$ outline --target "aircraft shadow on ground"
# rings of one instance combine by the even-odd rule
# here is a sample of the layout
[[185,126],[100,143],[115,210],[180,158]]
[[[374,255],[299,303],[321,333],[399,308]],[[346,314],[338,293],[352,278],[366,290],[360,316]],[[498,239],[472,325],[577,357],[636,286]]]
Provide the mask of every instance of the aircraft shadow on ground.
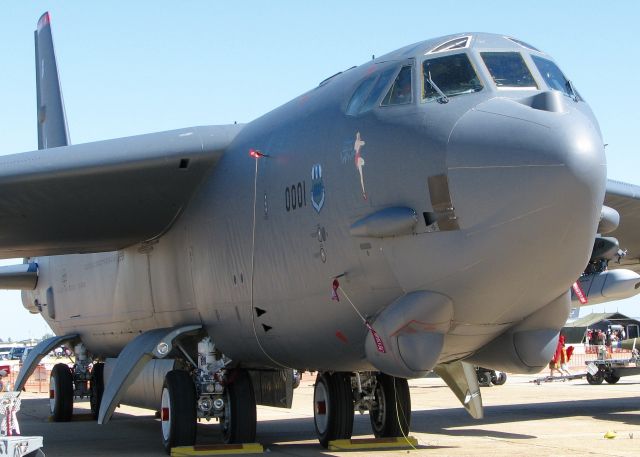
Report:
[[577,400],[492,406],[485,406],[485,417],[480,420],[473,419],[461,408],[454,408],[434,410],[414,410],[412,416],[412,430],[417,432],[457,436],[478,434],[485,436],[503,437],[527,439],[536,437],[531,435],[509,434],[489,430],[459,429],[461,427],[480,427],[487,425],[578,416],[590,416],[595,419],[640,426],[640,414],[621,414],[625,412],[640,410],[640,397],[626,397],[624,398]]
[[[491,425],[577,416],[585,416],[618,424],[640,425],[640,414],[628,412],[640,410],[640,397],[630,397],[532,403],[492,406],[485,406],[485,419],[477,420],[470,417],[462,407],[431,410],[413,410],[411,431],[433,435],[464,436],[484,436],[502,439],[536,439],[535,435],[499,431],[487,429]],[[316,448],[321,454],[324,450],[317,444],[313,417],[277,420],[262,420],[258,417],[257,440],[267,446],[284,451],[288,449]],[[160,425],[152,413],[147,416],[137,416],[117,411],[112,420],[112,430],[120,426],[131,426],[132,422],[140,422],[140,432],[147,430],[151,436]],[[203,422],[198,427],[198,444],[221,443],[222,437],[217,421]],[[355,415],[353,438],[371,436],[371,430],[368,415]],[[31,405],[36,410],[36,402],[40,402],[39,409],[45,400],[39,399],[24,399],[24,407],[27,411]],[[426,446],[432,450],[435,446]]]

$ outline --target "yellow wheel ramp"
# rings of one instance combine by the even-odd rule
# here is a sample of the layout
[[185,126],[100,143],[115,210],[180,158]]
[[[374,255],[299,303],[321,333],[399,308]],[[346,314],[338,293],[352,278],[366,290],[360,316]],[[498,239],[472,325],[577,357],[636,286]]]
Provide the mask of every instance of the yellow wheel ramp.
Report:
[[231,444],[185,446],[175,447],[171,449],[171,457],[196,456],[208,456],[228,454],[246,454],[263,453],[264,449],[262,445],[258,443],[247,443],[243,444]]
[[346,439],[330,441],[329,444],[329,450],[333,451],[348,450],[380,449],[395,448],[415,448],[418,444],[417,440],[414,437],[410,436],[408,437],[374,438],[370,439]]

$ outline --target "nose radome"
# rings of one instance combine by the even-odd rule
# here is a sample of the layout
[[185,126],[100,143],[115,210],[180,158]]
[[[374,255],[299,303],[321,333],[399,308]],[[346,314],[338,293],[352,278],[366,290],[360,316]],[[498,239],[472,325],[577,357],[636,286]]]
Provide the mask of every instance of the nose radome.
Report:
[[555,208],[554,214],[571,214],[573,222],[588,228],[589,232],[595,229],[603,200],[606,180],[606,163],[602,141],[598,129],[586,115],[568,105],[568,109],[557,112],[536,109],[513,100],[496,98],[488,101],[465,113],[456,124],[450,135],[447,150],[447,168],[451,195],[459,225],[463,228],[486,225],[496,225],[529,214],[551,212],[544,209]]
[[492,276],[486,276],[485,281],[502,282],[503,296],[509,291],[512,300],[520,300],[519,305],[504,311],[499,317],[505,320],[521,318],[525,309],[532,311],[554,299],[567,290],[583,271],[590,257],[604,195],[606,180],[606,167],[602,140],[592,122],[579,111],[571,107],[564,113],[537,110],[503,98],[492,105],[481,106],[464,114],[451,132],[447,150],[447,166],[449,189],[458,224],[466,236],[465,255],[491,265]]

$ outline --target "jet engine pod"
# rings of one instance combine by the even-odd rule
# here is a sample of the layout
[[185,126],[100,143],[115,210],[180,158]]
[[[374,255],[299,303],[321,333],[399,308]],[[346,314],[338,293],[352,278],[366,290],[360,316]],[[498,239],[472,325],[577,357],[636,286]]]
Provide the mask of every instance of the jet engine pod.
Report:
[[568,318],[571,304],[569,290],[555,300],[527,317],[517,325],[489,343],[464,361],[475,365],[512,373],[532,374],[538,372],[547,365],[556,350],[559,332]]
[[620,216],[617,210],[607,206],[602,206],[600,221],[598,226],[597,233],[603,234],[607,234],[613,232],[618,228],[620,220]]
[[435,366],[443,347],[445,334],[449,329],[453,314],[453,304],[447,296],[428,291],[415,291],[407,294],[393,302],[379,314],[372,325],[372,330],[368,335],[365,343],[366,359],[379,370],[390,375],[406,378],[422,377]]
[[[640,275],[631,270],[625,269],[616,269],[583,276],[579,279],[579,283],[588,300],[587,305],[593,305],[621,299],[629,298],[640,293]],[[573,306],[582,306],[574,292],[572,294],[572,302]]]

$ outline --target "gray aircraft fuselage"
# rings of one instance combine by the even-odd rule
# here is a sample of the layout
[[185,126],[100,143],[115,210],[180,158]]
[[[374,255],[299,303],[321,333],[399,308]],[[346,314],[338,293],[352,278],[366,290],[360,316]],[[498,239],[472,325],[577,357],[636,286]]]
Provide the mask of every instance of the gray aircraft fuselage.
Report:
[[[435,57],[426,52],[448,37],[411,45],[343,73],[243,127],[170,230],[153,241],[113,252],[33,258],[39,265],[38,289],[22,293],[25,306],[33,310],[34,299],[56,305],[43,315],[57,334],[77,332],[92,354],[114,357],[135,335],[153,328],[202,323],[222,353],[246,366],[280,366],[317,370],[372,370],[364,352],[369,331],[358,314],[375,323],[375,317],[393,301],[412,291],[430,291],[450,298],[454,310],[437,363],[461,359],[471,355],[567,292],[589,260],[604,195],[606,168],[600,129],[586,102],[551,92],[530,56],[546,56],[497,35],[473,34],[471,46],[437,54],[466,53],[477,73],[483,89],[448,97],[448,101],[424,98],[423,60]],[[368,76],[399,71],[404,64],[412,67],[413,102],[380,107],[386,88],[370,109],[346,113],[355,90]],[[536,87],[511,90],[497,87],[481,57],[481,51],[512,51],[521,53],[535,80]],[[352,224],[383,209],[400,207],[414,209],[418,219],[412,233],[362,237],[351,229]],[[567,317],[562,308],[538,320],[533,327],[559,329]],[[206,135],[205,129],[175,131],[175,135]],[[340,285],[334,293],[332,283],[337,276]],[[434,214],[441,218],[434,225],[429,217]]]

